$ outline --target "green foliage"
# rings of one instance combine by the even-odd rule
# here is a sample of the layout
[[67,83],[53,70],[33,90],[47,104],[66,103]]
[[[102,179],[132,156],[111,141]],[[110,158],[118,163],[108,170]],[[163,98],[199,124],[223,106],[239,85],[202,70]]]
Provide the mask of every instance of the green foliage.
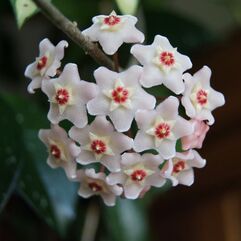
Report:
[[[18,183],[18,189],[23,198],[31,205],[36,212],[45,222],[56,230],[61,236],[65,237],[70,225],[75,218],[76,210],[76,205],[78,197],[77,192],[77,186],[66,178],[63,170],[53,170],[46,164],[47,154],[45,147],[38,138],[38,130],[43,127],[49,128],[47,119],[45,118],[46,114],[42,112],[40,108],[29,100],[16,95],[3,94],[4,100],[8,103],[9,107],[2,108],[5,118],[1,118],[1,126],[6,126],[5,130],[8,132],[3,139],[1,154],[2,165],[0,169],[1,174],[1,180],[7,179],[11,179],[1,183],[1,187],[7,188],[15,178],[15,172],[19,173],[18,162],[23,163]],[[20,151],[22,155],[19,157],[12,156]],[[4,166],[5,162],[8,164]]]
[[116,0],[116,2],[122,14],[126,14],[135,15],[137,8],[138,8],[139,0]]
[[28,19],[36,13],[38,12],[38,9],[34,2],[31,0],[10,0],[11,3],[14,10],[17,22],[18,28],[21,28],[23,25],[27,20]]
[[40,216],[62,236],[66,236],[70,223],[74,220],[76,211],[75,209],[78,196],[77,193],[77,186],[66,178],[63,170],[53,170],[46,164],[47,154],[46,149],[42,143],[39,140],[37,136],[37,131],[30,130],[25,132],[25,141],[27,150],[32,158],[26,164],[21,175],[19,189],[20,187],[21,192],[25,198],[34,208]]
[[16,116],[10,106],[0,97],[0,105],[1,113],[0,124],[1,128],[0,149],[0,175],[1,179],[0,186],[0,211],[2,210],[13,191],[16,185],[18,179],[21,166],[21,162],[20,157],[22,153],[22,149],[23,147],[22,143],[20,126],[16,120]]

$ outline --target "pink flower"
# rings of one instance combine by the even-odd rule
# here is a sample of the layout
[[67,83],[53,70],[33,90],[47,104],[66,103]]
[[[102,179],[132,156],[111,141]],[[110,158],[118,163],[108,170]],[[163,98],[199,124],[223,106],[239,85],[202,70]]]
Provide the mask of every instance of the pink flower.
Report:
[[138,44],[134,45],[131,49],[131,52],[143,66],[143,73],[140,81],[143,86],[148,88],[154,86],[163,84],[172,91],[178,94],[182,93],[184,90],[184,84],[182,78],[183,72],[192,67],[192,63],[188,57],[177,52],[177,48],[173,48],[170,44],[167,38],[156,34],[154,41],[151,45],[146,45],[146,46]]
[[68,43],[65,41],[61,41],[55,46],[47,39],[45,39],[40,42],[39,47],[39,55],[36,59],[32,64],[28,65],[25,71],[25,76],[31,79],[32,80],[28,86],[28,92],[31,93],[35,93],[35,91],[33,90],[40,88],[43,80],[48,80],[50,76],[51,77],[55,77],[57,69],[60,67],[61,63],[60,61],[63,59],[64,53],[64,48],[68,47]]
[[81,128],[85,126],[88,122],[87,118],[87,114],[85,104],[90,100],[96,96],[98,91],[96,84],[87,82],[80,79],[77,67],[77,65],[69,63],[65,67],[61,75],[57,78],[48,80],[43,82],[42,87],[43,92],[48,96],[50,104],[50,109],[48,114],[48,118],[53,124],[57,124],[62,120],[66,119],[72,122],[76,126]]
[[92,100],[87,103],[87,107],[88,111],[91,115],[108,115],[112,121],[115,127],[119,132],[123,132],[129,129],[134,118],[135,114],[138,109],[143,109],[150,110],[154,108],[156,102],[155,98],[151,95],[144,91],[139,82],[140,77],[142,72],[142,67],[136,65],[123,72],[118,73],[111,71],[104,67],[98,68],[94,73],[95,78],[100,90],[98,96]]
[[57,125],[51,125],[51,129],[47,129],[45,130],[41,129],[39,132],[39,136],[40,140],[44,143],[48,150],[49,154],[47,161],[48,165],[53,168],[56,168],[61,167],[65,170],[66,174],[69,179],[74,179],[76,176],[76,163],[75,158],[79,155],[80,151],[80,148],[70,139],[69,139],[65,130]]
[[106,175],[103,173],[95,173],[95,169],[89,169],[85,170],[78,170],[77,174],[77,178],[80,182],[81,184],[78,193],[81,197],[88,198],[91,196],[96,195],[100,195],[107,206],[113,206],[115,205],[116,197],[121,195],[123,191],[123,189],[117,185],[110,185],[106,183]]
[[107,167],[111,171],[120,171],[120,163],[121,153],[132,148],[133,144],[133,139],[121,133],[115,132],[111,122],[106,120],[106,117],[102,116],[98,116],[91,124],[81,129],[75,128],[77,127],[72,127],[69,133],[71,138],[78,142],[81,146],[81,152],[76,161],[83,165],[98,162],[102,164]]
[[144,37],[143,33],[136,29],[135,26],[137,19],[136,17],[129,15],[125,15],[121,16],[112,11],[111,15],[101,15],[97,16],[92,19],[93,25],[85,30],[84,29],[83,34],[90,38],[90,40],[95,42],[98,41],[106,54],[113,55],[123,43],[123,42],[128,43],[135,43],[144,41]]
[[194,180],[194,174],[193,167],[200,168],[204,167],[206,163],[206,160],[201,158],[201,156],[194,150],[189,150],[188,152],[178,153],[175,154],[177,155],[173,158],[168,160],[161,171],[161,176],[167,178],[168,178],[172,181],[173,185],[174,186],[175,186],[179,183],[185,185],[190,186],[193,184]]
[[193,132],[193,126],[185,119],[178,115],[178,110],[179,102],[176,97],[171,96],[157,106],[155,110],[147,111],[149,110],[141,110],[137,112],[135,117],[139,130],[134,140],[134,150],[138,152],[150,149],[155,149],[164,159],[168,159],[174,157],[176,152],[176,141],[180,138],[184,136],[189,135]]
[[183,106],[185,107],[186,113],[189,117],[194,118],[200,120],[208,120],[208,124],[211,125],[214,123],[214,118],[211,112],[218,107],[224,105],[225,101],[223,94],[214,90],[210,85],[211,71],[209,67],[205,66],[193,75],[193,76],[188,73],[184,74],[183,77],[185,84],[185,90],[181,101]]
[[165,184],[165,179],[158,174],[160,173],[159,166],[164,160],[158,155],[146,154],[142,155],[135,153],[123,153],[121,161],[121,171],[116,173],[112,173],[107,177],[107,181],[110,185],[121,184],[123,185],[124,193],[125,197],[129,199],[135,199],[139,197],[143,192],[148,190],[151,186],[160,187]]
[[194,131],[191,135],[185,136],[181,138],[182,146],[183,150],[186,150],[194,148],[201,148],[207,132],[208,132],[209,128],[209,126],[203,121],[193,119],[189,121],[194,127]]

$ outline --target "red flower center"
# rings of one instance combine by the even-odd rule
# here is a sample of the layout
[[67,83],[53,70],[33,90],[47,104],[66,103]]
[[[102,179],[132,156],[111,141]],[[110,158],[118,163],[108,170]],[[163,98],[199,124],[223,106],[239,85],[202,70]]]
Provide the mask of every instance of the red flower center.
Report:
[[185,166],[185,162],[182,160],[180,160],[174,165],[173,170],[174,173],[178,173],[182,171],[183,169],[184,171]]
[[102,186],[95,182],[92,182],[88,183],[89,188],[94,192],[98,192],[102,191]]
[[105,152],[107,148],[105,143],[101,140],[95,140],[91,143],[91,147],[92,151],[96,153],[97,154],[101,154],[105,153]]
[[104,18],[104,22],[106,25],[113,26],[119,23],[120,23],[120,17],[119,17],[112,15],[111,16],[107,16],[109,17]]
[[131,179],[134,181],[138,181],[138,182],[143,180],[146,176],[147,175],[145,171],[146,170],[139,169],[141,170],[135,170],[131,175]]
[[57,159],[60,159],[61,155],[61,152],[59,148],[55,145],[51,145],[50,150],[51,155]]
[[63,88],[57,90],[55,98],[57,103],[60,105],[64,105],[68,103],[69,98],[69,94],[68,90],[67,90]]
[[43,69],[45,67],[46,67],[47,62],[48,58],[45,56],[44,56],[40,58],[37,63],[37,68],[39,71]]
[[160,139],[167,138],[170,134],[170,128],[171,130],[170,126],[166,123],[161,123],[157,125],[155,129],[155,136],[159,138]]
[[160,55],[160,62],[165,65],[168,66],[170,66],[174,64],[175,62],[174,56],[173,53],[164,51],[164,53],[163,51]]
[[205,105],[207,102],[207,95],[208,95],[206,91],[202,89],[198,91],[196,95],[197,102],[201,105]]
[[124,103],[128,98],[129,97],[129,93],[128,90],[123,87],[119,86],[120,87],[116,87],[112,92],[112,98],[115,102],[121,104],[119,103]]

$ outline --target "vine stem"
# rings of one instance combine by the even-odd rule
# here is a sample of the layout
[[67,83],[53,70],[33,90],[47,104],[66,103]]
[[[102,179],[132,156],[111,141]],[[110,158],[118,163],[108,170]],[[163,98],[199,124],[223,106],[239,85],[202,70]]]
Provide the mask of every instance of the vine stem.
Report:
[[77,22],[72,22],[61,13],[53,4],[48,1],[44,0],[33,0],[33,1],[38,7],[45,16],[58,28],[63,32],[78,45],[83,49],[85,53],[90,55],[98,64],[103,65],[112,70],[114,70],[114,64],[111,59],[104,54],[98,47],[97,45],[92,42],[86,37],[84,36],[77,26]]

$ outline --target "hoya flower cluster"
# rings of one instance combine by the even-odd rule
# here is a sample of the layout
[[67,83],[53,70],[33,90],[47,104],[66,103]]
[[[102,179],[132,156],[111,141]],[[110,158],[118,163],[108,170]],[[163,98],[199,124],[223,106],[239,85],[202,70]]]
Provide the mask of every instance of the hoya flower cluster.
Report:
[[[166,37],[157,35],[151,45],[142,45],[145,36],[135,27],[137,21],[136,17],[127,15],[121,16],[113,12],[109,16],[101,15],[93,18],[93,25],[82,32],[90,41],[99,42],[104,52],[109,55],[115,54],[120,46],[124,43],[139,43],[132,46],[130,52],[139,64],[131,66],[121,72],[116,72],[102,66],[94,71],[95,84],[80,78],[76,64],[70,63],[60,70],[61,61],[64,55],[64,50],[68,45],[66,41],[62,41],[55,46],[47,39],[41,41],[39,49],[39,55],[34,62],[27,67],[25,75],[31,79],[28,89],[29,93],[34,93],[35,89],[40,89],[47,95],[50,106],[48,118],[51,124],[50,129],[40,130],[39,137],[46,146],[49,154],[47,162],[52,168],[62,167],[70,180],[80,182],[79,195],[85,198],[95,195],[100,195],[107,206],[113,206],[117,196],[130,199],[136,199],[142,196],[152,187],[162,187],[169,179],[174,186],[178,184],[191,185],[194,180],[193,167],[202,168],[206,162],[195,149],[200,148],[207,132],[214,121],[212,110],[224,104],[224,98],[222,94],[214,90],[210,85],[211,70],[205,66],[193,75],[185,72],[193,66],[188,57],[180,53],[171,45]],[[173,93],[170,97],[154,96],[147,92],[150,87],[163,85]],[[73,125],[68,131],[59,126],[63,120],[69,120]],[[179,111],[181,104],[185,109],[185,114],[180,115]],[[177,142],[181,143],[182,148],[177,152]]]

